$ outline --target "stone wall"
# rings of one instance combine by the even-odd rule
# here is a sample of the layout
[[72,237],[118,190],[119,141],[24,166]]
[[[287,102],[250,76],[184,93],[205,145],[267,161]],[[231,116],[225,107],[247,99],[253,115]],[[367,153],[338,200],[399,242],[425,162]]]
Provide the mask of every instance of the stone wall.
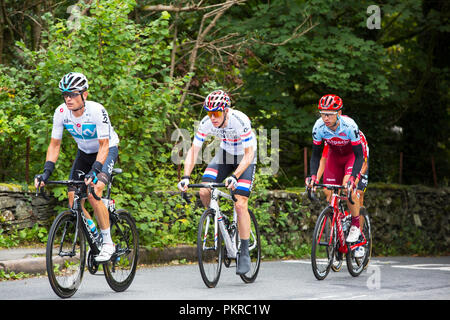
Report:
[[[438,189],[421,186],[404,186],[380,184],[372,184],[368,189],[365,196],[364,203],[371,219],[373,239],[373,255],[430,254],[450,254],[450,212],[449,203],[450,188],[442,188]],[[303,192],[269,191],[266,196],[262,196],[255,204],[260,207],[265,205],[270,214],[270,218],[265,221],[261,221],[263,225],[262,231],[269,243],[289,248],[298,248],[305,243],[311,243],[312,234],[317,217],[324,207],[325,203],[325,198],[323,194],[319,194],[321,201],[312,203]]]
[[45,199],[42,197],[35,197],[35,193],[23,192],[21,186],[10,184],[0,184],[0,226],[5,229],[16,227],[20,229],[31,227],[36,223],[43,225],[49,225],[49,218],[56,216],[57,213],[54,207],[59,203],[55,198]]
[[[409,254],[450,254],[450,213],[449,202],[450,188],[444,188],[436,189],[423,186],[402,186],[379,184],[371,184],[365,196],[365,206],[371,218],[373,234],[373,249],[374,255],[384,254],[388,255]],[[250,206],[256,212],[261,232],[268,249],[297,254],[301,249],[306,250],[310,244],[313,230],[318,215],[324,207],[325,203],[324,196],[319,193],[320,201],[311,202],[302,190],[298,192],[290,191],[263,191],[253,195],[250,201]],[[50,217],[56,216],[55,205],[61,205],[55,199],[47,200],[41,197],[36,198],[33,193],[20,192],[20,187],[13,187],[0,184],[0,227],[15,225],[21,228],[30,227],[37,222],[42,225],[48,225]],[[180,199],[179,194],[174,192],[175,199]],[[270,255],[277,252],[266,252]],[[200,205],[198,200],[195,205]]]

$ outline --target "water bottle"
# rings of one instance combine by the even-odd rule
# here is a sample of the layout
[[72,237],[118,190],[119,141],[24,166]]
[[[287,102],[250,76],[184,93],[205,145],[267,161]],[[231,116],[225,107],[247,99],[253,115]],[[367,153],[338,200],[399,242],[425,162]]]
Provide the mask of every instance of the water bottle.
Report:
[[94,237],[94,239],[98,240],[99,236],[100,236],[95,225],[95,224],[92,219],[87,219],[87,222],[92,233]]

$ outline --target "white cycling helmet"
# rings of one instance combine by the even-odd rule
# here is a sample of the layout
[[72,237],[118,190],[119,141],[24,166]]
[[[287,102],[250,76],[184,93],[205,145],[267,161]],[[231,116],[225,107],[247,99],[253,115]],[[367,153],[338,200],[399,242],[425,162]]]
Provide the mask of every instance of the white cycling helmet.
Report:
[[63,76],[63,77],[59,83],[59,89],[63,92],[84,91],[88,89],[88,81],[86,77],[81,73],[73,72],[71,72],[67,74]]
[[220,110],[222,111],[226,109],[231,107],[231,100],[228,95],[227,93],[222,90],[217,90],[212,92],[206,97],[204,102],[203,107],[206,111],[216,111]]

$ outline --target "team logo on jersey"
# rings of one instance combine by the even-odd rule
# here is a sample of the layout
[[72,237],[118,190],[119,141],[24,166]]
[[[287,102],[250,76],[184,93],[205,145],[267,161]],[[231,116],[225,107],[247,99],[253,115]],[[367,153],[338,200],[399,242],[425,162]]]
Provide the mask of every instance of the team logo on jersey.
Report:
[[345,146],[345,145],[349,144],[350,141],[348,140],[343,140],[339,138],[335,137],[334,137],[330,139],[325,139],[328,144],[335,146]]
[[64,124],[64,126],[74,138],[87,140],[92,139],[97,139],[97,135],[96,126],[95,124],[83,124],[81,127],[81,133],[79,132],[75,129],[73,124]]

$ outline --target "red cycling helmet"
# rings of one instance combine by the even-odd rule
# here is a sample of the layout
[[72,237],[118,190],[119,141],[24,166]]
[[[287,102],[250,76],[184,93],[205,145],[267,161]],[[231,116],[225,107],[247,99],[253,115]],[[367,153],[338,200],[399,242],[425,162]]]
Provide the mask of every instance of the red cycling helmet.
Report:
[[319,104],[318,107],[319,111],[337,111],[343,108],[343,102],[342,100],[339,96],[331,94],[327,94],[329,95],[325,95],[319,100]]

